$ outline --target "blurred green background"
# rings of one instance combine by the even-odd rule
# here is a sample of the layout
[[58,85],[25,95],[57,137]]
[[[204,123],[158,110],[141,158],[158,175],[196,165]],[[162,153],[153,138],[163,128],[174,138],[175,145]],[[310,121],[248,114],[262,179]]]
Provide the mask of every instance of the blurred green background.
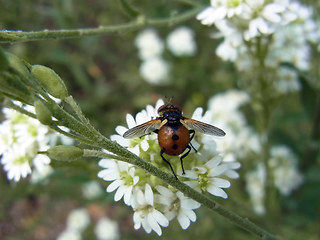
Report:
[[[143,80],[139,72],[141,61],[138,56],[138,51],[134,44],[135,39],[139,31],[122,32],[107,35],[61,40],[47,40],[14,44],[2,44],[2,48],[15,54],[32,64],[42,64],[54,69],[64,80],[71,94],[81,107],[86,116],[106,136],[113,134],[116,126],[125,124],[125,117],[127,113],[135,114],[149,104],[154,105],[158,98],[174,97],[174,103],[183,107],[184,112],[188,117],[198,106],[206,108],[208,99],[216,93],[233,88],[239,88],[237,72],[232,64],[221,60],[215,54],[215,50],[220,40],[209,38],[213,28],[203,26],[193,18],[180,25],[188,26],[194,30],[198,49],[194,56],[177,58],[165,50],[163,57],[171,64],[170,83],[163,85],[152,85]],[[21,239],[54,239],[64,229],[66,217],[71,210],[78,207],[88,207],[92,222],[83,235],[83,239],[94,239],[93,229],[94,223],[102,213],[119,223],[121,239],[158,239],[156,233],[146,234],[141,228],[138,232],[133,229],[132,210],[121,202],[114,203],[112,194],[103,194],[93,200],[84,198],[78,186],[95,179],[99,169],[95,158],[88,164],[83,161],[68,164],[52,163],[56,170],[46,182],[30,185],[26,179],[17,183],[7,181],[5,172],[0,167],[0,239],[10,240]],[[259,225],[287,239],[319,239],[320,233],[319,207],[320,197],[319,151],[315,153],[308,151],[311,129],[319,117],[316,113],[317,103],[319,108],[319,91],[306,85],[303,91],[286,96],[281,103],[273,121],[277,123],[273,130],[272,142],[288,144],[298,155],[305,181],[301,187],[287,198],[279,195],[276,202],[280,211],[276,220],[257,216],[251,210],[244,192],[244,179],[240,175],[240,179],[231,181],[231,188],[227,190],[229,198],[220,202],[225,206],[243,216],[248,217]],[[95,27],[101,25],[125,23],[132,20],[123,10],[118,1],[96,0],[81,1],[69,0],[50,1],[46,0],[31,1],[27,0],[0,0],[0,29],[31,31],[46,29],[66,29]],[[181,229],[176,220],[170,223],[169,228],[163,228],[163,239],[257,239],[256,237],[231,224],[225,219],[202,207],[197,213],[197,220],[185,231]],[[166,17],[186,10],[191,7],[181,1],[145,1],[132,1],[146,16],[154,18]],[[177,26],[164,26],[156,29],[160,37],[165,40],[167,35]],[[249,123],[254,122],[252,111],[244,108]],[[314,64],[320,63],[319,52],[314,57]],[[319,3],[310,2],[319,10]],[[106,187],[108,183],[101,181],[101,186]],[[286,115],[281,114],[285,109]]]

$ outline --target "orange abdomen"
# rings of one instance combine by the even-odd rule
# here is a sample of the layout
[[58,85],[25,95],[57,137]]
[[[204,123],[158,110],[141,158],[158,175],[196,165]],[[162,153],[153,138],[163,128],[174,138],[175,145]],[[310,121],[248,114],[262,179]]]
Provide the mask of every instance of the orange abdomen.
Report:
[[184,152],[190,141],[190,135],[188,129],[182,125],[177,125],[179,126],[173,125],[174,126],[168,125],[167,124],[165,125],[159,129],[158,136],[158,141],[161,148],[164,149],[164,152],[169,155],[178,155]]

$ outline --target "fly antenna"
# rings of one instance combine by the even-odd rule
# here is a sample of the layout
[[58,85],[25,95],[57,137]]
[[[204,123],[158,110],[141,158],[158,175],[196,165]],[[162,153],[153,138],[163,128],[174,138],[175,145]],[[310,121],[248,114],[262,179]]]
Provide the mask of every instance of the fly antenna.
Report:
[[165,96],[165,101],[167,105],[172,105],[173,96]]

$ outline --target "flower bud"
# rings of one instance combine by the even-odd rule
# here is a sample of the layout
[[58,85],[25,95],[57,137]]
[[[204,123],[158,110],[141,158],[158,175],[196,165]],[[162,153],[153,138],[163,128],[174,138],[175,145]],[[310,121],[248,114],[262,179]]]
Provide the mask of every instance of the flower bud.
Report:
[[68,92],[66,87],[62,79],[51,69],[45,66],[39,65],[33,65],[31,69],[31,73],[37,80],[48,93],[54,97],[62,99],[68,96]]
[[59,161],[72,161],[77,160],[81,157],[83,156],[83,149],[73,146],[69,146],[60,145],[56,146],[55,146],[47,150],[47,154],[50,158],[51,159]]
[[28,69],[25,65],[22,60],[13,54],[6,52],[5,53],[5,54],[10,66],[16,70],[22,75],[25,76],[31,73],[29,71]]
[[0,50],[0,71],[3,70],[7,70],[9,67],[9,62],[5,54],[1,48]]
[[52,123],[52,119],[51,116],[52,116],[51,112],[47,107],[41,100],[36,100],[34,104],[36,115],[37,118],[40,122],[41,123],[45,125],[50,125]]

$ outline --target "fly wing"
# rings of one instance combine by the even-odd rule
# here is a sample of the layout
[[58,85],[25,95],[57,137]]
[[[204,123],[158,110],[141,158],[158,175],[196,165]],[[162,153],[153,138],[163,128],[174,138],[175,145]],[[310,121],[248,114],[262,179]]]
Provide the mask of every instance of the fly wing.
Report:
[[159,128],[161,121],[160,119],[155,119],[153,120],[152,120],[137,126],[130,129],[126,131],[123,135],[124,138],[130,138],[141,137],[150,133]]
[[217,136],[225,136],[225,132],[221,129],[216,127],[209,124],[204,123],[193,119],[188,118],[184,118],[186,119],[182,120],[188,128],[196,130],[205,134],[207,134]]

